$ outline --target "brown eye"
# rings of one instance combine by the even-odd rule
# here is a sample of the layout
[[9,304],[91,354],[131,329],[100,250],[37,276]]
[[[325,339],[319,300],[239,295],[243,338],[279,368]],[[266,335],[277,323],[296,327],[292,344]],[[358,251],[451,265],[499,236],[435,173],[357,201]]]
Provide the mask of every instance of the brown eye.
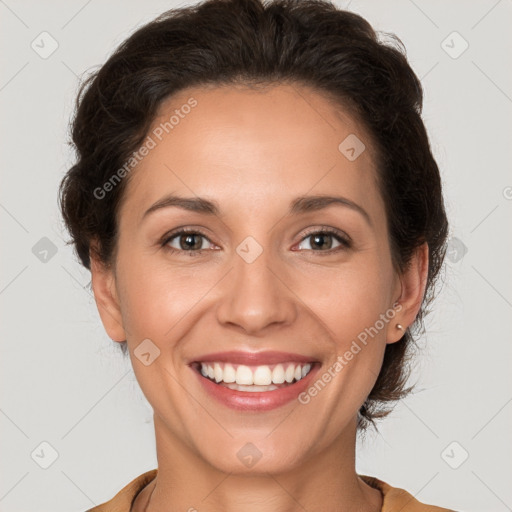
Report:
[[202,248],[202,244],[201,235],[189,233],[179,235],[178,241],[181,249],[186,250],[198,250]]
[[311,241],[310,245],[314,248],[320,248],[331,249],[333,242],[333,235],[326,233],[319,233],[317,234],[311,235],[308,237]]
[[[309,243],[310,247],[303,248],[301,249],[311,250],[315,252],[334,252],[346,248],[350,248],[351,242],[338,231],[329,228],[320,230],[312,231],[306,234],[301,241],[301,246],[304,240],[310,239]],[[338,245],[333,246],[334,242],[338,242]]]
[[[211,243],[205,235],[196,230],[182,230],[166,235],[160,245],[173,253],[178,253],[179,252],[191,254],[200,254],[206,250],[202,241],[206,240]],[[171,246],[171,242],[176,245]]]

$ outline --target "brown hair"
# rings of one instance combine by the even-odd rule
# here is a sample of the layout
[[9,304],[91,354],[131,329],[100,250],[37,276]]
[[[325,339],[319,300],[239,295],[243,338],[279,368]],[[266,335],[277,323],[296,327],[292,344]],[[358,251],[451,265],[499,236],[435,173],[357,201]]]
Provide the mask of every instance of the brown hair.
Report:
[[[90,269],[90,243],[94,236],[99,242],[98,256],[107,266],[115,262],[118,232],[116,214],[130,175],[123,179],[103,198],[96,193],[125,163],[144,140],[160,104],[172,94],[190,86],[231,84],[268,85],[285,82],[307,85],[334,100],[333,106],[347,109],[362,121],[376,149],[379,187],[385,202],[393,262],[398,270],[404,270],[416,248],[426,241],[429,247],[429,266],[426,290],[421,309],[411,329],[419,328],[434,294],[434,283],[444,260],[448,225],[444,207],[439,169],[432,155],[426,130],[421,118],[423,95],[421,83],[409,65],[403,45],[395,35],[386,33],[390,42],[381,42],[377,34],[365,19],[323,0],[277,0],[265,3],[259,0],[209,0],[193,6],[167,11],[135,32],[117,48],[104,65],[83,82],[78,93],[72,128],[72,142],[77,152],[77,160],[64,177],[59,188],[59,204],[76,253],[85,267]],[[358,414],[358,429],[362,430],[391,411],[390,405],[408,394],[414,387],[404,388],[410,373],[410,346],[414,339],[409,328],[399,341],[386,346],[383,364],[375,385]],[[126,355],[126,341],[121,345]]]

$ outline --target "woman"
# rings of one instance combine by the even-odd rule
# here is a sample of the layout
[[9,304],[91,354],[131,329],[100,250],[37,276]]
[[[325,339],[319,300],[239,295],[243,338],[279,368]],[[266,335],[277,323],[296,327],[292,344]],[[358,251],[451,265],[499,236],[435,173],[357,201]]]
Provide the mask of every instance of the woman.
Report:
[[130,357],[139,384],[154,411],[158,469],[143,474],[94,511],[160,512],[165,510],[326,511],[334,510],[403,511],[448,510],[421,503],[405,491],[355,471],[356,436],[390,412],[393,403],[411,392],[406,386],[411,331],[420,324],[444,258],[447,228],[440,177],[421,118],[422,88],[399,46],[382,43],[365,19],[320,1],[211,0],[192,7],[170,11],[135,32],[84,85],[78,99],[72,134],[78,158],[61,183],[60,204],[79,259],[91,272],[95,298],[106,332]]

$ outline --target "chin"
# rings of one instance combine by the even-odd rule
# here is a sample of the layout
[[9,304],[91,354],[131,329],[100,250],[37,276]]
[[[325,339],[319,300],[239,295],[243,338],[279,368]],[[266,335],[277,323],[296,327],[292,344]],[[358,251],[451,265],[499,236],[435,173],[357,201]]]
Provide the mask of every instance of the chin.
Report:
[[198,448],[200,456],[219,471],[237,475],[260,475],[285,473],[291,471],[300,465],[305,456],[303,444],[279,442],[264,438],[270,430],[260,437],[261,440],[250,441],[251,437],[246,435],[242,436],[237,440],[232,439],[228,442],[218,444],[214,451],[211,446]]

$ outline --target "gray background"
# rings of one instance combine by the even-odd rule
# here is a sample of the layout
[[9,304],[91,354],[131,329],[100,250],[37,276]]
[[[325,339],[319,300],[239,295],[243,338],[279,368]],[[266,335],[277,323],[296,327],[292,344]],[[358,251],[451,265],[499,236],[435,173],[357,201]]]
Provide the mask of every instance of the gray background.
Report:
[[[0,301],[1,312],[0,511],[81,511],[108,500],[134,477],[157,466],[151,411],[135,380],[130,365],[104,331],[88,286],[90,275],[75,260],[59,217],[56,200],[59,181],[74,159],[67,142],[67,128],[80,75],[101,63],[134,29],[169,8],[188,3],[168,1],[54,1],[0,0],[1,75],[0,80],[2,183],[0,194],[1,248]],[[421,342],[423,352],[414,373],[419,391],[396,407],[392,415],[381,424],[381,432],[358,444],[357,472],[372,475],[410,492],[422,501],[466,511],[512,511],[511,463],[512,386],[510,380],[512,286],[510,216],[512,207],[511,142],[512,80],[510,65],[512,1],[396,1],[337,2],[366,17],[376,29],[396,33],[406,45],[410,61],[426,89],[424,118],[443,178],[452,238],[444,276],[444,285]],[[59,47],[50,55],[43,55],[51,50],[55,40]]]

